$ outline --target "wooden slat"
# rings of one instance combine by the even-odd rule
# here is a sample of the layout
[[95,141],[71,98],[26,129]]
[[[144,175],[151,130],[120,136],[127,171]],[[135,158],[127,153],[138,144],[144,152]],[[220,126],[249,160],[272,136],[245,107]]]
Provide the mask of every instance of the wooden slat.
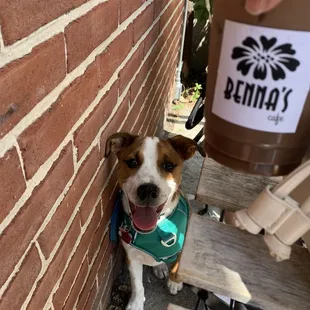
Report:
[[220,223],[198,215],[193,214],[190,220],[184,248],[181,257],[178,273],[178,277],[186,283],[202,288],[209,291],[229,297],[244,303],[252,303],[264,309],[275,309],[310,310],[310,255],[306,249],[298,246],[294,247],[290,260],[279,263],[275,262],[270,256],[266,246],[261,236],[255,236],[231,226]]
[[170,304],[169,303],[167,310],[190,310],[176,305]]
[[231,169],[221,165],[210,158],[206,158],[203,165],[199,182],[196,199],[206,204],[211,205],[225,209],[236,210],[248,207],[268,184],[277,184],[281,178],[256,176],[237,172]]

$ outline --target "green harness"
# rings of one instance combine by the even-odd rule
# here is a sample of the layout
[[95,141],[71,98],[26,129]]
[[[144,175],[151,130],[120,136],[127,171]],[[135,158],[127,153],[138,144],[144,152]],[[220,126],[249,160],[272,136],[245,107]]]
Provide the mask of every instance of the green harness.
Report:
[[189,216],[189,206],[187,201],[181,194],[179,200],[177,207],[169,217],[159,221],[156,228],[152,232],[146,233],[137,232],[134,228],[130,217],[125,213],[121,224],[119,228],[119,234],[123,241],[140,250],[150,255],[158,262],[172,263],[176,260],[178,255],[182,250],[184,244],[187,227],[187,224]]

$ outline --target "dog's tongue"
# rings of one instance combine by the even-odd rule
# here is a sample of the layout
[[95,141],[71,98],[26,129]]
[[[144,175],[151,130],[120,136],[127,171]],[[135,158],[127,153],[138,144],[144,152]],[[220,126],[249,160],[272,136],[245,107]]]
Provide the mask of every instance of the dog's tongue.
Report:
[[135,212],[133,216],[133,221],[136,227],[139,229],[144,231],[151,230],[156,226],[157,220],[157,214],[155,208],[149,207],[136,207]]

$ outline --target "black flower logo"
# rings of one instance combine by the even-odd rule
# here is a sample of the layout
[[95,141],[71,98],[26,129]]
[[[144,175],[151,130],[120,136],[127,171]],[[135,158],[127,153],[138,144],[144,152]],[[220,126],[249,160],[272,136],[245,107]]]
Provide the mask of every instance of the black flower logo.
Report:
[[296,52],[289,43],[276,46],[277,40],[276,38],[267,39],[265,36],[261,36],[259,41],[257,41],[251,37],[247,37],[242,43],[243,47],[234,47],[232,55],[232,59],[240,59],[236,69],[244,75],[247,75],[253,66],[253,78],[263,80],[271,73],[272,77],[275,81],[285,79],[286,75],[285,70],[286,69],[292,72],[296,70],[300,63],[298,60],[291,56],[296,54]]

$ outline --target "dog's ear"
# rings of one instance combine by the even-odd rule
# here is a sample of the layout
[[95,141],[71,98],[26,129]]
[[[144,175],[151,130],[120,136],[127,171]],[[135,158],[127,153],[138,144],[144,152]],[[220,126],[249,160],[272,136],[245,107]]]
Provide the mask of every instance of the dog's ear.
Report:
[[105,150],[105,157],[109,156],[111,152],[117,154],[132,144],[138,136],[130,134],[130,133],[123,132],[119,132],[112,135],[107,139]]
[[189,138],[187,138],[181,135],[178,135],[174,137],[169,139],[168,140],[174,149],[176,150],[183,160],[186,160],[192,157],[195,153],[197,150],[204,158],[206,155],[202,147],[198,146],[198,144],[193,140]]

